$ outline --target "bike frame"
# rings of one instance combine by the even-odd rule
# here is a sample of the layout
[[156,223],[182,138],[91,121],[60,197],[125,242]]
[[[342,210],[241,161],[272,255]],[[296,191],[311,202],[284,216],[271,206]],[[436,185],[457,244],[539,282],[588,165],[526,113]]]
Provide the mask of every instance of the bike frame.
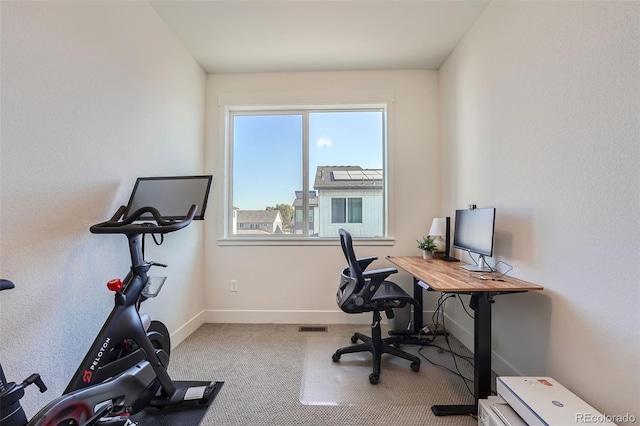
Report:
[[[67,394],[93,385],[122,372],[144,359],[148,360],[154,370],[162,389],[163,396],[171,398],[176,392],[176,388],[158,357],[156,353],[156,349],[148,338],[138,311],[138,304],[144,300],[143,291],[148,279],[147,273],[152,265],[144,261],[142,250],[142,244],[143,234],[127,235],[132,263],[132,269],[126,276],[123,282],[123,290],[116,291],[115,298],[115,304],[108,318],[63,393]],[[116,345],[122,343],[126,339],[133,339],[142,351],[138,350],[116,361],[110,361],[107,356]]]
[[[147,273],[154,263],[144,261],[143,239],[146,234],[164,234],[182,229],[192,222],[198,205],[193,204],[182,221],[167,221],[152,207],[143,207],[124,219],[125,206],[121,206],[110,220],[91,226],[90,231],[96,234],[122,234],[127,237],[132,266],[122,282],[110,282],[108,286],[114,293],[114,307],[78,368],[61,396],[55,399],[42,409],[29,421],[29,425],[93,424],[107,415],[109,422],[122,420],[110,415],[130,408],[134,413],[148,405],[160,408],[185,403],[207,405],[215,398],[216,390],[215,382],[207,381],[189,382],[189,386],[178,388],[170,378],[166,370],[169,361],[170,339],[165,326],[156,320],[147,325],[147,315],[140,316],[139,307],[148,297],[154,297],[160,290],[161,285],[154,294],[144,293],[149,278]],[[20,385],[13,384],[7,392],[0,386],[3,400],[13,412],[2,412],[3,419],[8,419],[10,424],[22,426],[28,422],[19,401],[24,394],[23,388],[34,382],[43,393],[46,389],[38,374],[33,374]],[[151,213],[156,223],[133,224],[145,213]],[[2,280],[2,290],[13,287],[13,283]],[[0,384],[5,384],[5,377],[0,377]],[[132,340],[136,345],[129,345]]]

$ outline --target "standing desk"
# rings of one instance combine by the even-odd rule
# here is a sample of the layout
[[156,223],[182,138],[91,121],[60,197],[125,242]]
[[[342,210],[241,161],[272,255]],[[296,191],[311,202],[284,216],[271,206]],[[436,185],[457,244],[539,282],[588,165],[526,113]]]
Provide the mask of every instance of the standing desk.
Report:
[[[514,278],[505,276],[499,277],[495,275],[496,280],[482,280],[469,274],[470,272],[460,268],[460,263],[434,259],[425,260],[421,257],[413,256],[386,256],[389,261],[413,276],[414,292],[414,298],[422,305],[422,290],[430,288],[437,291],[448,293],[471,294],[470,306],[474,311],[474,405],[432,405],[432,411],[438,416],[478,414],[478,400],[487,398],[491,392],[491,306],[494,302],[493,298],[497,295],[523,292],[544,289],[541,286]],[[414,323],[416,332],[423,328],[423,313],[421,308],[414,311]],[[492,274],[485,273],[484,276],[492,277]],[[477,276],[481,273],[473,273]]]

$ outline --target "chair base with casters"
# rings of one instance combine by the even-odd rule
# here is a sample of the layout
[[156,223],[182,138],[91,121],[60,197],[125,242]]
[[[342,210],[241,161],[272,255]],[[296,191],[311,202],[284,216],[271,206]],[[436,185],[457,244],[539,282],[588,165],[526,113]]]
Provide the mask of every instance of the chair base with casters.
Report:
[[[415,372],[419,371],[421,361],[418,357],[391,346],[398,346],[403,342],[404,336],[394,336],[383,339],[381,335],[381,312],[385,312],[389,319],[394,317],[393,309],[406,307],[409,303],[416,309],[421,309],[417,300],[410,296],[399,286],[393,282],[385,280],[390,276],[398,271],[394,268],[387,268],[364,271],[378,257],[371,257],[357,258],[354,252],[351,234],[343,228],[339,230],[341,247],[347,261],[348,267],[342,270],[337,294],[336,301],[341,310],[349,314],[373,313],[373,318],[371,326],[373,336],[369,337],[357,332],[352,336],[351,341],[355,345],[338,349],[332,356],[333,362],[338,362],[343,354],[368,351],[372,354],[373,362],[373,371],[369,378],[371,384],[377,384],[380,377],[381,356],[385,353],[411,361],[411,369]],[[364,341],[362,344],[356,344],[358,340]]]
[[[418,357],[401,350],[391,345],[400,344],[404,340],[403,336],[394,336],[383,339],[381,335],[381,327],[380,322],[382,318],[379,312],[374,311],[371,337],[365,335],[357,332],[351,337],[351,341],[354,345],[341,348],[336,351],[332,356],[333,362],[338,362],[343,354],[362,352],[366,351],[371,352],[373,360],[373,371],[369,376],[369,380],[371,384],[378,384],[381,370],[381,358],[384,353],[399,357],[407,360],[412,361],[410,365],[412,371],[418,372],[420,368],[420,360]],[[358,340],[364,343],[356,344]]]

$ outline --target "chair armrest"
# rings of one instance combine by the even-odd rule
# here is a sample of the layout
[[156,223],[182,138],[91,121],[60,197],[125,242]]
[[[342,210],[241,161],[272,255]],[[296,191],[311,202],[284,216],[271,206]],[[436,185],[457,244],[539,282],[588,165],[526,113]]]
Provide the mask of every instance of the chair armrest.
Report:
[[397,272],[397,268],[385,268],[368,271],[362,274],[366,282],[365,286],[360,293],[364,303],[369,303],[371,299],[378,290],[378,289],[388,276]]
[[366,257],[357,259],[357,261],[359,265],[361,270],[363,271],[374,261],[378,259],[378,257],[374,256],[370,257]]
[[396,268],[385,268],[367,271],[365,273],[363,270],[363,277],[366,279],[378,280],[382,281],[391,275],[398,272]]

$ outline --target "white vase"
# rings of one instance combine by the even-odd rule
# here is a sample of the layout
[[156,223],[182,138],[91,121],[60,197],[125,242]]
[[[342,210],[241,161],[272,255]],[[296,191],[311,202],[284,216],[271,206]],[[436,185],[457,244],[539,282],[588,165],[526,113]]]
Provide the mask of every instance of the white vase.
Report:
[[430,251],[424,250],[422,251],[423,255],[423,259],[433,259],[433,253]]

